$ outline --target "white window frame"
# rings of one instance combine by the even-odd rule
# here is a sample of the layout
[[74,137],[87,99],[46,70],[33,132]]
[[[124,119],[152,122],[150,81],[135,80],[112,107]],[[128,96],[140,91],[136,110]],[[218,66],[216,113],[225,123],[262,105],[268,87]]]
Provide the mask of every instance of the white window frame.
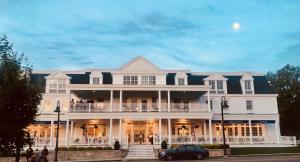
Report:
[[148,77],[149,79],[149,85],[156,85],[156,76],[150,76]]
[[141,84],[144,85],[149,85],[149,76],[141,76]]
[[253,100],[246,100],[246,110],[249,111],[253,111]]
[[217,82],[217,88],[216,86],[217,90],[224,90],[223,80],[219,80],[215,81]]
[[177,78],[178,84],[179,85],[185,85],[185,78]]
[[100,78],[98,77],[93,77],[92,79],[92,83],[95,84],[99,84],[100,82]]
[[133,85],[138,85],[138,76],[134,76],[134,75],[130,77],[131,79],[130,84]]
[[130,85],[131,83],[131,76],[126,75],[124,76],[123,77],[123,84],[126,85]]
[[215,85],[215,80],[209,80],[209,85],[211,90],[215,90],[216,86]]

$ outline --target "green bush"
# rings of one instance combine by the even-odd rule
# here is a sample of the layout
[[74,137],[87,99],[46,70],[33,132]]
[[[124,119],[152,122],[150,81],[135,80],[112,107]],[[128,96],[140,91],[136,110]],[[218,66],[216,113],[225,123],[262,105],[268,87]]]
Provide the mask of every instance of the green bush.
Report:
[[107,147],[103,147],[103,150],[112,150],[112,147],[106,146]]
[[114,145],[114,149],[117,150],[121,149],[120,148],[120,144],[118,140],[116,141],[115,141]]
[[[211,144],[213,145],[208,144],[205,144],[201,146],[204,147],[208,149],[223,149],[224,148],[223,145],[219,144]],[[229,148],[229,145],[226,145],[226,148]]]
[[59,147],[58,150],[63,151],[67,151],[69,149],[66,147]]
[[94,150],[94,147],[87,147],[86,150]]
[[77,150],[86,150],[85,147],[78,147]]
[[103,150],[103,147],[95,147],[95,150]]
[[77,151],[77,147],[69,147],[68,150],[71,151]]

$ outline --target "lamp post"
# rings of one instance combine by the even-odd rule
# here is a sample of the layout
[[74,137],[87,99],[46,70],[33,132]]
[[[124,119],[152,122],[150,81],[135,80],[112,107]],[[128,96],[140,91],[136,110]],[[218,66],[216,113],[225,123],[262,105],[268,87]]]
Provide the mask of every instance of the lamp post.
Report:
[[59,131],[60,117],[60,101],[57,101],[57,106],[54,112],[57,112],[58,114],[57,124],[56,139],[55,155],[55,157],[54,161],[59,161],[57,159],[58,149]]
[[225,96],[222,96],[221,101],[221,116],[222,120],[221,121],[222,129],[223,143],[224,155],[227,155],[226,144],[225,134],[224,123],[224,115],[223,110],[224,108],[228,108],[229,107],[227,101],[226,103],[226,99]]

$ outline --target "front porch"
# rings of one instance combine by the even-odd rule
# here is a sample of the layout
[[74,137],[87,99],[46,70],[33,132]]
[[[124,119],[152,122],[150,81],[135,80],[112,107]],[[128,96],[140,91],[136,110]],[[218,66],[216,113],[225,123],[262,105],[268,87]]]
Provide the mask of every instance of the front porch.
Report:
[[[146,144],[159,146],[164,139],[169,144],[223,144],[223,139],[220,132],[221,129],[219,124],[213,122],[209,119],[170,119],[162,118],[160,119],[85,119],[67,120],[66,122],[62,122],[60,127],[59,144],[61,146],[112,146],[116,140],[119,140],[122,147],[126,147],[133,144]],[[295,145],[296,141],[295,137],[275,136],[272,128],[266,124],[252,124],[252,132],[250,135],[250,127],[246,124],[227,124],[225,127],[226,143],[232,145],[251,145],[272,144]],[[56,131],[54,121],[50,122],[40,123],[29,127],[32,136],[35,142],[33,146],[46,146],[53,147],[56,141],[55,137]]]

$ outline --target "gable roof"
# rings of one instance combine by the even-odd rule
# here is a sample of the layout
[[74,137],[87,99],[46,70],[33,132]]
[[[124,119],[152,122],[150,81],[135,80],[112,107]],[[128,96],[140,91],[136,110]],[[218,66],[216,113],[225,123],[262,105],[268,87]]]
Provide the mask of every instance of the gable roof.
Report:
[[141,56],[138,56],[136,57],[120,67],[116,73],[124,73],[128,72],[133,73],[165,73],[165,72],[145,58]]
[[70,79],[70,77],[63,73],[64,72],[58,71],[56,72],[55,72],[45,77],[47,79],[55,78],[56,79]]

